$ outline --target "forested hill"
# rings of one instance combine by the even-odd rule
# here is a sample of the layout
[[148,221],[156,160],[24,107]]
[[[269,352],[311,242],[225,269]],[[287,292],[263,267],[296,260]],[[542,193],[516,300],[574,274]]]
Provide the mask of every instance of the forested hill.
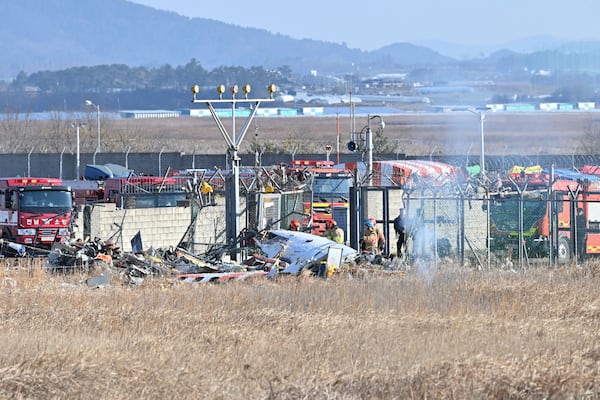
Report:
[[384,52],[367,52],[348,48],[344,45],[313,40],[301,40],[255,28],[245,28],[208,19],[185,17],[172,12],[161,11],[124,0],[5,0],[0,3],[0,79],[10,79],[22,71],[29,73],[42,70],[57,70],[69,67],[108,64],[155,67],[167,64],[182,65],[192,59],[197,59],[204,68],[211,69],[221,66],[263,66],[267,68],[287,65],[299,72],[315,68],[323,73],[345,70],[353,63],[358,67],[378,66],[382,70],[400,64],[437,64],[453,61],[425,47],[402,43]]

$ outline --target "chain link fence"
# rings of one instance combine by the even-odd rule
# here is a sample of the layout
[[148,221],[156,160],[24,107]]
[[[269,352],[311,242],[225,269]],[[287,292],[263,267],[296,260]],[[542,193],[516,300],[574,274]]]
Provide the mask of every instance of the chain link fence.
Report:
[[[566,191],[531,190],[531,191],[499,193],[473,193],[437,194],[425,191],[404,196],[404,208],[406,212],[406,260],[408,264],[422,262],[456,262],[481,269],[494,268],[506,268],[513,269],[533,267],[537,265],[558,265],[581,262],[600,253],[600,192],[584,191]],[[393,231],[390,231],[390,254],[397,254]]]

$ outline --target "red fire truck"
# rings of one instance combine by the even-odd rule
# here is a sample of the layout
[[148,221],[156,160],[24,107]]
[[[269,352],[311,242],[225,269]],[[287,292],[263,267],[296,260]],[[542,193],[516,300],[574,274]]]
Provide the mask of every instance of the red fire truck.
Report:
[[[509,191],[491,195],[490,207],[492,250],[511,249],[509,256],[514,256],[518,249],[519,237],[519,223],[521,227],[526,253],[529,258],[546,257],[551,249],[559,264],[567,263],[577,252],[581,256],[600,256],[600,187],[597,182],[591,182],[587,179],[572,180],[566,179],[556,179],[552,185],[551,192],[547,188],[527,190],[520,193]],[[576,217],[578,208],[584,212],[580,220]]]
[[[311,216],[312,222],[312,234],[322,235],[325,230],[325,225],[327,220],[335,219],[339,226],[343,229],[347,226],[346,219],[347,221],[349,210],[349,192],[352,180],[352,174],[347,170],[334,167],[334,163],[330,161],[300,160],[294,160],[287,170],[287,175],[296,174],[300,175],[300,179],[308,179],[312,190],[307,192],[303,204],[304,214]],[[334,210],[340,210],[343,215],[334,217]]]
[[163,177],[157,176],[136,176],[128,178],[107,178],[104,184],[104,201],[116,203],[117,207],[124,208],[142,208],[165,207],[175,207],[178,201],[186,200],[186,193],[185,189],[189,178],[182,176]]
[[2,237],[7,240],[22,244],[48,248],[55,242],[64,241],[70,239],[71,214],[73,206],[72,192],[70,186],[64,186],[62,180],[55,178],[29,178],[0,178],[0,224],[2,228]]
[[104,202],[104,181],[86,180],[63,180],[63,185],[70,186],[73,193],[74,201],[76,205],[94,204],[97,203]]

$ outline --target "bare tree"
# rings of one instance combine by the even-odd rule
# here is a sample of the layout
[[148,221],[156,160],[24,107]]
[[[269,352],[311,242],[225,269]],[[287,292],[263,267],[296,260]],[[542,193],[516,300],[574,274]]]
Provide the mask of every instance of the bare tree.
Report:
[[48,121],[42,125],[46,131],[44,142],[51,153],[52,152],[59,153],[63,147],[74,148],[76,140],[74,128],[70,127],[73,120],[72,118],[64,118],[65,114],[58,112],[52,112]]
[[583,136],[581,140],[581,147],[586,150],[587,154],[600,154],[600,121],[590,116],[583,121]]
[[12,152],[19,143],[24,139],[31,128],[31,121],[29,113],[23,114],[6,109],[0,116],[0,140],[3,144],[1,151],[4,152]]
[[152,143],[152,141],[144,141],[139,139],[142,137],[142,128],[134,124],[120,124],[118,127],[109,120],[107,119],[100,122],[103,123],[102,150],[105,152],[124,151],[123,149],[131,148],[137,151],[153,151],[156,147],[160,148],[162,144],[158,145]]

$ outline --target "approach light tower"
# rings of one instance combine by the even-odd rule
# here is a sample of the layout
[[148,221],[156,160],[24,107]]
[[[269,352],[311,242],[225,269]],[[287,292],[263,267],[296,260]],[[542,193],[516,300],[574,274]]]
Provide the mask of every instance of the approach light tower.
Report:
[[[205,103],[211,114],[228,147],[227,157],[231,160],[231,173],[227,176],[226,187],[226,236],[227,244],[235,247],[239,246],[236,242],[237,236],[240,231],[239,227],[240,207],[239,195],[240,187],[239,179],[240,159],[238,155],[239,148],[256,113],[262,102],[274,102],[273,95],[276,90],[276,86],[272,84],[267,87],[269,94],[269,98],[250,99],[248,96],[251,90],[251,86],[247,84],[242,87],[244,94],[244,99],[239,99],[235,97],[238,92],[238,85],[230,86],[231,99],[222,99],[226,89],[225,85],[220,85],[216,88],[220,99],[198,99],[197,96],[200,92],[200,86],[196,84],[191,89],[193,96],[192,103]],[[230,103],[232,108],[232,119],[231,134],[227,132],[220,118],[217,114],[213,106],[214,103]],[[254,103],[250,113],[240,131],[236,134],[236,103]],[[237,252],[234,251],[231,258],[237,260]]]

